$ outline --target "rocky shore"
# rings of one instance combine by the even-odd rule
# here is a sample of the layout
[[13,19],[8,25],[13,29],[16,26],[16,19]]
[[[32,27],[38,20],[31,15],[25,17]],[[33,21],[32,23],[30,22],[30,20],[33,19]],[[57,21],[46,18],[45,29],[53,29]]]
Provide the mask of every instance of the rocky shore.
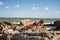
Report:
[[[0,40],[59,40],[60,38],[60,31],[53,31],[55,30],[49,31],[46,26],[50,26],[48,25],[55,26],[56,25],[57,26],[55,21],[55,25],[51,24],[47,25],[44,25],[44,19],[43,21],[39,20],[41,21],[37,21],[38,25],[37,27],[36,22],[32,22],[34,21],[27,19],[25,20],[21,20],[19,24],[16,24],[9,21],[4,21],[0,22]],[[30,24],[34,24],[34,26],[35,27],[29,28],[29,24],[30,26],[31,27],[31,25]]]

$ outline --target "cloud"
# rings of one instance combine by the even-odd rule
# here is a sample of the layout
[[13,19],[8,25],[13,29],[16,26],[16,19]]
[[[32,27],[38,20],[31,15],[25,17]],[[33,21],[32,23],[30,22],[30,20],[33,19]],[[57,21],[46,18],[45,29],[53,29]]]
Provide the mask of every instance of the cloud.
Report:
[[40,8],[38,7],[33,6],[32,9],[32,10],[36,10]]
[[45,10],[48,10],[50,8],[46,7],[45,6]]
[[56,11],[56,13],[60,13],[60,11]]
[[21,5],[17,5],[13,7],[18,8],[21,7],[19,6]]
[[7,9],[11,7],[7,6],[6,6]]
[[37,7],[33,6],[32,9],[35,10],[36,8]]
[[0,2],[0,5],[3,5],[4,3],[5,2]]

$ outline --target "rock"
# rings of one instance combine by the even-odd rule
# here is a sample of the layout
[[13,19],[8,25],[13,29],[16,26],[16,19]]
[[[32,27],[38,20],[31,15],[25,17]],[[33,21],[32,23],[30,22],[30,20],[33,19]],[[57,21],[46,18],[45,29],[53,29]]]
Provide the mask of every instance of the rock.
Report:
[[53,25],[60,26],[60,20],[58,20],[53,23],[55,24]]
[[31,33],[32,31],[33,30],[29,29],[24,32],[26,32]]
[[7,20],[2,22],[2,23],[9,25],[13,24],[9,21]]
[[4,28],[0,26],[0,31],[4,30],[2,29]]
[[27,40],[22,36],[20,35],[22,34],[14,34],[11,38],[10,40]]
[[24,19],[26,20],[21,20],[21,21],[25,26],[29,26],[28,25],[33,23],[33,21],[29,19]]
[[2,34],[2,36],[0,33],[0,40],[6,40],[7,39],[7,35],[6,34]]
[[55,25],[58,27],[54,30],[60,30],[60,20],[58,20],[54,22],[54,26]]

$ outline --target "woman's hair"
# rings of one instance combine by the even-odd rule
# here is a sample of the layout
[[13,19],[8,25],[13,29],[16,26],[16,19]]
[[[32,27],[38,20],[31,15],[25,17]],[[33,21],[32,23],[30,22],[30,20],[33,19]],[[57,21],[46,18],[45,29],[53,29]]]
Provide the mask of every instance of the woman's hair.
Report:
[[36,22],[32,23],[36,26],[37,26],[37,23]]
[[21,22],[20,20],[20,25],[25,25]]
[[36,25],[36,22],[32,23],[35,25]]
[[38,22],[41,23],[43,24],[45,21],[46,20],[42,19]]

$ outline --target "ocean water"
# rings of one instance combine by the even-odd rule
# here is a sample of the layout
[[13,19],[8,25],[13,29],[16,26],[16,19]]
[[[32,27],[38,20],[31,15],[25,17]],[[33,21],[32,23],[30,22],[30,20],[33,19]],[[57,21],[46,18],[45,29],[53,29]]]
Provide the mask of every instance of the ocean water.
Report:
[[37,21],[43,19],[44,19],[46,23],[51,23],[57,20],[60,20],[60,18],[0,18],[0,21],[6,21],[7,20],[13,22],[20,22],[20,21],[25,19],[29,19],[33,21]]

